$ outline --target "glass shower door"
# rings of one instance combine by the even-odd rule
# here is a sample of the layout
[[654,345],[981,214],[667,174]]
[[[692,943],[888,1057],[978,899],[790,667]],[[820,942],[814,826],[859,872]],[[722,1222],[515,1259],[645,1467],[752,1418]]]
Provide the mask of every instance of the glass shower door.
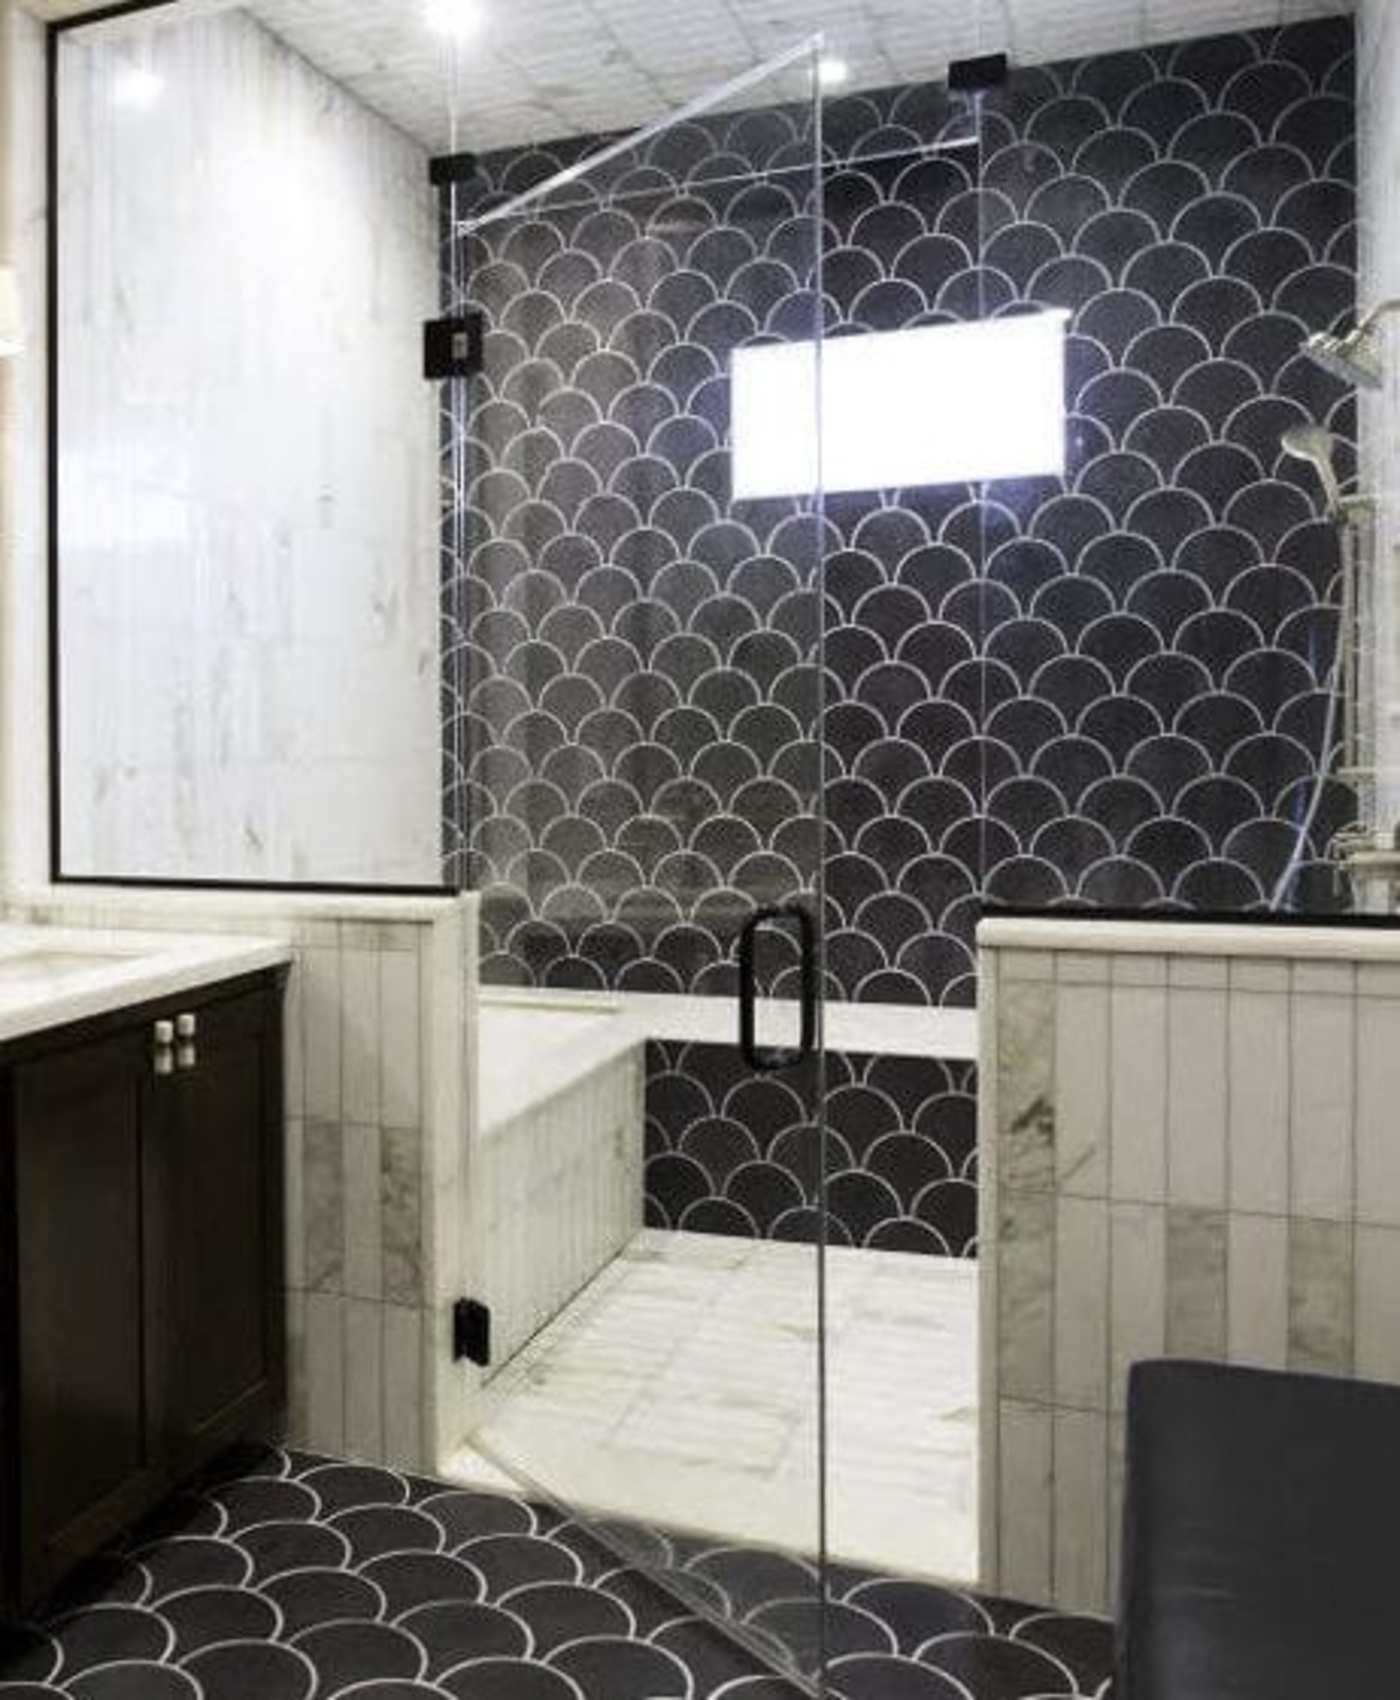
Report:
[[480,347],[479,370],[446,390],[448,752],[455,872],[481,900],[478,1105],[469,1163],[473,1292],[491,1313],[492,1346],[458,1464],[463,1480],[505,1476],[552,1503],[747,1642],[744,1658],[814,1676],[821,1646],[823,1089],[820,1016],[822,517],[819,491],[820,121],[816,44],[809,44],[623,143],[575,142],[486,156],[451,193],[446,238],[449,308]]

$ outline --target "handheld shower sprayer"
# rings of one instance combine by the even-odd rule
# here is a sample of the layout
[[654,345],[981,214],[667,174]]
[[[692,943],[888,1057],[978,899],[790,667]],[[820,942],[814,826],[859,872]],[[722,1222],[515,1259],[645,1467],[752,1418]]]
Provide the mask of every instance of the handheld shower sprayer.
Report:
[[1338,439],[1323,426],[1309,422],[1294,425],[1285,430],[1280,441],[1285,454],[1313,466],[1326,499],[1329,517],[1335,520],[1345,518],[1346,506],[1335,466]]

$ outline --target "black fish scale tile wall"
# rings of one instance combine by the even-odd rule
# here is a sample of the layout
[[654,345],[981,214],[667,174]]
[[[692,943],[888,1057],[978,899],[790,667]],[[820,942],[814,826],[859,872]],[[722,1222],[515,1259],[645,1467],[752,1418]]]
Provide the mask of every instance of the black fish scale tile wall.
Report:
[[[580,1524],[543,1505],[326,1458],[270,1450],[173,1499],[127,1543],[80,1570],[40,1624],[0,1626],[0,1689],[13,1700],[446,1700],[800,1700],[805,1690],[777,1675],[651,1578],[659,1574],[769,1648],[779,1667],[810,1671],[816,1663],[818,1570],[807,1558],[627,1525],[607,1526],[635,1562],[626,1563]],[[911,1700],[1005,1700],[1106,1694],[1112,1653],[1110,1625],[911,1580],[834,1567],[829,1579],[830,1692],[836,1700],[869,1700],[896,1693]]]
[[815,1237],[821,1176],[821,1140],[825,1139],[827,1235],[831,1244],[956,1256],[976,1255],[976,1066],[911,1057],[827,1053],[825,1107],[820,1128],[813,1114],[813,1081],[801,1073],[755,1078],[730,1045],[654,1041],[647,1049],[645,1214],[649,1227],[801,1241]]
[[[1054,306],[1069,309],[1069,466],[1065,478],[832,497],[823,547],[827,632],[823,714],[830,995],[865,1001],[968,1003],[975,992],[972,932],[980,900],[1238,912],[1262,906],[1288,862],[1323,752],[1337,548],[1309,470],[1280,456],[1282,428],[1315,417],[1341,435],[1353,463],[1354,396],[1299,357],[1304,333],[1345,320],[1355,306],[1352,28],[1345,18],[1022,70],[983,103],[979,148],[933,148],[965,124],[938,88],[903,88],[829,103],[825,278],[832,331],[875,330]],[[735,503],[728,487],[726,360],[741,343],[811,333],[801,113],[778,109],[687,126],[567,193],[575,203],[500,223],[462,247],[468,299],[488,316],[487,370],[451,427],[473,476],[447,521],[448,807],[452,859],[485,894],[484,972],[492,981],[676,991],[730,991],[732,934],[747,905],[811,889],[816,850],[815,525],[797,502]],[[1330,779],[1298,891],[1316,911],[1341,902],[1317,860],[1353,808],[1347,788]],[[585,151],[579,143],[488,157],[481,192],[500,198]]]

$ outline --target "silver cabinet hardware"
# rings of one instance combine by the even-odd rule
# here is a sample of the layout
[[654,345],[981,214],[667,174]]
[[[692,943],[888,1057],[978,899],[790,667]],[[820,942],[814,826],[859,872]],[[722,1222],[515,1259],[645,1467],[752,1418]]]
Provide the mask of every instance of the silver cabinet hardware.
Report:
[[152,1062],[153,1074],[161,1077],[173,1074],[175,1065],[173,1048],[174,1038],[174,1025],[168,1018],[153,1022],[152,1037],[153,1041]]
[[175,1031],[178,1038],[183,1039],[193,1039],[197,1032],[197,1016],[193,1013],[182,1013],[177,1016],[175,1024]]
[[192,1043],[181,1043],[176,1050],[176,1065],[179,1070],[186,1071],[194,1069],[197,1064],[196,1046]]

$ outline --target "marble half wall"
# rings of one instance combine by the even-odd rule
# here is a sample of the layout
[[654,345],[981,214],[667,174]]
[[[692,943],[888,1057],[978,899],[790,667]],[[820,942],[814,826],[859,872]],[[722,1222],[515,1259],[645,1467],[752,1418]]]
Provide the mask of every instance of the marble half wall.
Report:
[[983,978],[982,1163],[982,1582],[994,1591],[1072,1609],[1107,1610],[1116,1592],[1127,1372],[1135,1359],[1173,1356],[1400,1382],[1400,935],[1356,930],[1047,921],[985,921],[979,932]]
[[7,904],[5,918],[36,923],[250,934],[288,940],[294,952],[285,1008],[286,1297],[289,1344],[288,1441],[310,1450],[430,1472],[461,1440],[476,1373],[451,1361],[451,1311],[465,1281],[465,1171],[470,1103],[465,1087],[475,1039],[472,999],[478,926],[475,899],[318,899],[238,893],[100,893],[90,889]]

